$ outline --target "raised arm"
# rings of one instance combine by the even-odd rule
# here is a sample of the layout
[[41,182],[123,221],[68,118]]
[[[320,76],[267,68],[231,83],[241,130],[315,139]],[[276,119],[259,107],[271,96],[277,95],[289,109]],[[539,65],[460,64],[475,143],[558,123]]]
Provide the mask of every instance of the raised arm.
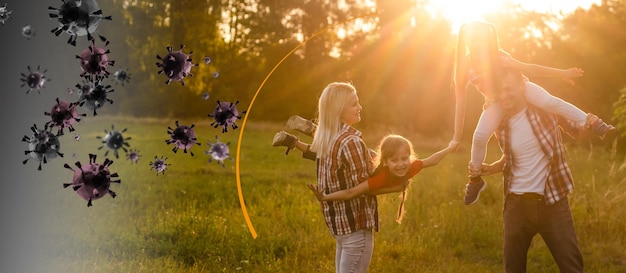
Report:
[[453,151],[457,147],[458,143],[453,140],[454,141],[450,141],[447,147],[439,151],[424,159],[422,159],[423,163],[423,167],[427,167],[436,165],[437,164],[448,154]]
[[465,114],[466,106],[467,94],[466,96],[468,82],[467,73],[467,66],[465,58],[456,61],[458,62],[455,68],[453,81],[455,96],[455,104],[454,127],[454,132],[452,140],[458,143],[461,139],[463,131]]
[[574,67],[566,69],[560,69],[541,65],[529,63],[525,63],[511,57],[509,63],[511,67],[520,70],[524,74],[530,76],[549,77],[553,77],[560,78],[573,85],[575,82],[571,79],[583,76],[584,72],[583,70],[577,67]]

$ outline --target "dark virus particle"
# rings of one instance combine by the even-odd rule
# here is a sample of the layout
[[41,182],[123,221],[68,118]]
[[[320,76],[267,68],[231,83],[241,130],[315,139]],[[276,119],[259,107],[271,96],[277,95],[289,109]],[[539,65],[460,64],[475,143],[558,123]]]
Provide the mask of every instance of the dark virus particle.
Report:
[[113,100],[108,98],[108,93],[115,91],[113,90],[111,85],[102,86],[102,80],[97,80],[89,81],[85,80],[82,84],[76,84],[75,87],[77,88],[76,92],[79,99],[79,106],[84,107],[88,109],[93,111],[93,115],[96,116],[97,114],[97,109],[101,108],[106,102],[113,103]]
[[209,65],[211,62],[212,61],[210,57],[207,56],[203,58],[203,62],[207,65]]
[[[94,33],[102,20],[112,20],[111,16],[104,16],[96,0],[62,0],[63,4],[58,8],[50,6],[48,8],[50,18],[57,18],[60,24],[59,26],[51,30],[51,32],[58,36],[64,31],[71,36],[66,43],[76,46],[76,40],[78,36],[87,36],[87,40],[93,40],[91,33]],[[102,35],[98,35],[102,41],[105,39]]]
[[140,152],[136,149],[130,149],[127,155],[127,159],[131,161],[131,163],[137,163],[141,156],[139,153]]
[[178,149],[183,149],[185,154],[189,150],[191,156],[194,156],[193,152],[190,150],[194,145],[202,145],[197,141],[196,134],[194,129],[194,123],[190,126],[183,125],[179,125],[178,119],[176,122],[176,128],[172,128],[168,126],[168,131],[166,132],[170,135],[170,139],[164,141],[168,144],[174,144],[172,151],[176,153]]
[[168,158],[166,156],[164,159],[162,155],[159,159],[156,155],[154,158],[154,161],[149,162],[150,167],[151,166],[150,170],[156,170],[156,174],[162,173],[164,175],[167,168],[167,166],[172,165],[166,162]]
[[45,88],[46,81],[51,81],[47,77],[46,79],[45,74],[47,70],[40,71],[41,68],[38,64],[37,70],[33,71],[30,66],[27,66],[28,70],[28,74],[21,73],[22,78],[20,79],[22,82],[21,87],[27,86],[29,88],[26,92],[27,94],[36,89],[39,94],[42,88]]
[[114,125],[111,126],[111,131],[104,130],[105,134],[104,137],[99,136],[95,137],[102,140],[102,146],[98,147],[98,151],[106,146],[109,150],[106,151],[104,155],[107,156],[109,151],[113,151],[116,158],[119,158],[118,150],[121,148],[126,154],[129,151],[125,148],[130,146],[127,141],[131,139],[131,137],[124,138],[123,133],[127,131],[127,128],[120,131],[115,131]]
[[214,78],[218,78],[219,76],[219,72],[216,71],[212,73],[212,77]]
[[59,152],[60,148],[60,144],[59,140],[57,136],[51,132],[47,126],[42,130],[38,129],[35,124],[30,128],[33,133],[31,137],[25,135],[21,140],[28,143],[28,150],[25,151],[25,155],[31,156],[21,163],[26,164],[30,157],[39,161],[38,170],[42,170],[42,163],[46,164],[48,160],[55,158],[58,156],[63,158],[63,154]]
[[22,36],[29,40],[35,36],[36,34],[35,29],[30,25],[26,25],[22,28],[21,32]]
[[208,100],[210,97],[209,93],[206,93],[206,92],[202,94],[202,98],[205,100]]
[[76,170],[66,163],[64,167],[74,172],[72,180],[72,183],[63,183],[64,188],[71,186],[74,191],[87,202],[88,207],[92,206],[92,201],[99,199],[108,194],[113,198],[116,198],[116,193],[110,190],[111,183],[121,183],[121,179],[113,180],[120,176],[116,173],[111,173],[109,168],[113,163],[113,161],[106,158],[102,164],[96,163],[96,154],[89,154],[89,163],[85,165],[81,164],[80,161],[75,162]]
[[113,80],[114,78],[115,82],[124,86],[124,84],[129,82],[131,78],[131,74],[129,73],[127,69],[118,69],[113,75]]
[[215,138],[215,143],[211,142],[212,141],[207,141],[207,146],[209,146],[209,150],[205,151],[205,154],[210,155],[210,157],[208,160],[209,164],[210,163],[214,160],[216,160],[218,164],[220,164],[224,167],[225,167],[224,160],[229,159],[233,160],[232,159],[229,153],[229,149],[228,144],[229,146],[230,142],[226,143],[220,142],[218,139],[217,134]]
[[[239,101],[234,102],[236,103],[228,102],[221,102],[217,99],[217,105],[213,113],[207,116],[212,117],[216,120],[210,124],[215,128],[219,126],[223,127],[222,131],[223,133],[227,132],[229,125],[234,129],[239,128],[235,123],[237,119],[242,119],[239,112],[236,107]],[[242,111],[241,114],[245,114],[247,111]]]
[[0,24],[1,22],[3,26],[7,20],[8,21],[12,19],[11,16],[12,11],[8,10],[7,7],[7,3],[5,3],[3,7],[2,5],[0,8]]
[[80,135],[79,134],[75,134],[73,138],[75,141],[79,141],[80,139]]
[[73,123],[80,122],[81,118],[86,116],[86,114],[78,114],[76,109],[77,103],[71,103],[64,101],[59,100],[59,98],[56,98],[56,103],[49,112],[44,112],[44,114],[51,117],[51,120],[46,123],[47,126],[54,127],[58,127],[57,137],[64,134],[64,128],[68,128],[70,132],[74,132]]
[[[107,71],[108,65],[113,66],[115,62],[114,60],[109,60],[108,54],[110,53],[110,50],[96,46],[95,44],[95,40],[92,40],[92,44],[81,52],[80,55],[76,55],[76,58],[80,60],[80,65],[82,72],[80,76],[90,80],[99,79],[103,77],[108,77],[110,73]],[[105,48],[109,43],[107,40],[105,43]]]
[[157,67],[162,68],[158,72],[158,74],[164,73],[168,78],[165,83],[168,84],[172,81],[180,81],[183,86],[185,85],[184,79],[187,75],[193,77],[193,74],[191,72],[192,67],[199,65],[192,63],[191,55],[194,53],[191,50],[188,55],[183,52],[184,45],[181,45],[179,51],[173,51],[171,46],[167,46],[168,54],[164,57],[159,56],[161,55],[156,55],[157,59],[162,61],[156,63]]

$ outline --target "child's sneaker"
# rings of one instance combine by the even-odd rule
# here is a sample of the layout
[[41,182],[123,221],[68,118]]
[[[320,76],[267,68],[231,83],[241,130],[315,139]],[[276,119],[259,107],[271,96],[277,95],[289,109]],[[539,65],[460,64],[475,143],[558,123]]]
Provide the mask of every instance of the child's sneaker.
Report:
[[284,131],[279,131],[281,132],[276,133],[273,139],[272,146],[282,146],[287,147],[285,153],[287,156],[289,152],[294,149],[298,139],[297,137],[288,133]]
[[593,124],[589,124],[589,117],[588,115],[587,122],[587,126],[592,128],[593,132],[597,134],[600,139],[603,139],[608,135],[616,131],[616,128],[612,125],[606,123],[601,120],[603,119],[598,119],[598,121]]
[[312,122],[301,117],[296,115],[292,115],[288,120],[287,123],[287,127],[290,129],[296,130],[301,132],[312,137],[317,127],[317,125]]
[[470,177],[470,181],[466,184],[466,194],[464,198],[464,202],[466,205],[470,205],[476,203],[480,197],[480,193],[486,189],[487,183],[483,180],[481,176],[478,176],[474,177]]

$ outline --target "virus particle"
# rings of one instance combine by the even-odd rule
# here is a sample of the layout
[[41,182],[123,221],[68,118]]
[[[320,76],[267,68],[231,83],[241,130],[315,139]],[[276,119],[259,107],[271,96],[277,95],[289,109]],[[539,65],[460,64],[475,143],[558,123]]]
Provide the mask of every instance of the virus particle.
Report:
[[167,46],[168,54],[164,57],[159,56],[161,55],[156,55],[157,59],[162,61],[156,63],[157,67],[162,68],[158,72],[158,74],[164,73],[169,79],[164,83],[168,84],[172,81],[180,81],[183,86],[185,85],[184,79],[187,75],[193,77],[193,74],[191,72],[192,67],[199,65],[192,63],[191,55],[193,54],[193,51],[189,52],[189,54],[185,54],[182,50],[185,45],[181,45],[179,51],[173,51],[171,46]]
[[81,118],[86,116],[86,114],[77,115],[76,107],[78,103],[71,103],[64,101],[60,101],[59,98],[56,98],[56,104],[52,108],[50,112],[44,112],[44,114],[51,117],[51,120],[46,123],[46,126],[57,127],[59,128],[56,136],[60,136],[64,134],[64,128],[68,128],[70,132],[74,132],[73,123],[80,122]]
[[210,57],[207,56],[203,58],[203,62],[207,65],[209,65],[211,62],[212,61]]
[[7,3],[5,3],[4,6],[0,7],[0,22],[3,26],[5,23],[5,22],[11,19],[11,15],[12,11],[8,10],[7,7]]
[[85,81],[81,84],[76,84],[75,87],[77,88],[76,92],[79,99],[79,106],[88,108],[88,109],[93,111],[93,115],[96,116],[97,114],[97,109],[101,108],[106,102],[113,103],[111,99],[107,98],[109,93],[114,91],[110,85],[105,86],[101,84],[101,80],[97,79],[93,81]]
[[47,77],[46,79],[45,74],[47,70],[40,71],[40,67],[38,64],[37,70],[33,71],[30,66],[27,66],[28,70],[28,74],[21,73],[22,78],[20,79],[22,82],[21,87],[27,86],[29,88],[26,92],[28,95],[32,90],[36,90],[40,95],[40,90],[45,87],[46,81],[51,81]]
[[87,202],[88,207],[92,206],[92,201],[99,199],[108,194],[113,198],[116,198],[116,193],[110,190],[111,183],[121,183],[121,179],[113,180],[115,178],[119,177],[117,173],[111,173],[109,168],[113,163],[113,161],[106,158],[102,164],[96,163],[96,154],[89,154],[89,163],[85,165],[81,164],[80,161],[75,162],[76,170],[66,163],[64,167],[74,172],[73,174],[72,183],[63,183],[64,188],[71,186],[74,191]]
[[111,131],[104,130],[105,134],[104,137],[99,136],[95,138],[102,140],[102,146],[98,147],[98,151],[106,146],[109,150],[105,151],[105,156],[107,156],[109,151],[113,150],[115,158],[119,158],[118,150],[122,148],[126,154],[129,151],[125,148],[130,146],[126,141],[131,139],[130,137],[124,138],[122,133],[126,132],[127,128],[120,131],[115,131],[113,124],[111,127]]
[[[90,80],[97,79],[101,79],[104,75],[104,77],[108,77],[110,73],[107,71],[108,65],[114,66],[115,61],[109,59],[107,54],[109,54],[110,50],[96,46],[95,44],[95,40],[92,40],[92,44],[81,52],[80,55],[76,55],[76,58],[80,60],[80,65],[82,72],[80,76]],[[108,46],[109,42],[107,40],[104,47]]]
[[30,25],[26,25],[22,28],[21,32],[22,36],[29,40],[34,37],[36,33],[34,28]]
[[127,155],[127,159],[131,161],[131,163],[137,163],[141,156],[139,153],[140,152],[136,149],[130,149]]
[[219,76],[219,72],[216,71],[212,73],[212,77],[214,78],[218,78]]
[[75,134],[73,138],[75,141],[79,141],[80,139],[80,135],[79,134]]
[[[237,119],[241,119],[239,112],[236,107],[239,101],[234,102],[236,103],[228,102],[221,102],[217,99],[217,105],[213,113],[207,116],[212,117],[216,120],[210,124],[215,128],[219,126],[223,126],[222,133],[226,133],[229,126],[230,126],[234,129],[239,128],[235,123]],[[245,115],[246,110],[240,113]]]
[[129,82],[131,78],[131,74],[126,70],[128,69],[118,69],[113,75],[113,80],[114,78],[115,82],[124,86],[124,84]]
[[[76,46],[76,40],[78,36],[87,36],[88,40],[94,40],[90,33],[94,33],[102,20],[111,20],[111,16],[104,16],[96,0],[62,0],[63,3],[58,9],[50,6],[48,8],[50,18],[57,18],[60,24],[59,26],[51,30],[51,32],[58,36],[64,31],[71,36],[66,43]],[[105,38],[99,35],[100,39],[104,40]]]
[[192,157],[195,155],[191,152],[191,148],[194,144],[201,145],[201,144],[197,142],[196,134],[194,128],[193,130],[194,125],[189,126],[183,125],[179,125],[178,119],[175,123],[177,128],[168,127],[167,133],[170,135],[170,139],[164,141],[168,144],[174,144],[172,151],[176,153],[178,149],[183,149],[186,154],[188,149]]
[[208,161],[210,163],[214,160],[216,160],[218,164],[220,164],[224,167],[225,167],[224,160],[229,159],[233,160],[232,159],[229,153],[229,149],[228,144],[229,146],[230,142],[226,143],[220,142],[218,139],[217,134],[215,138],[215,143],[211,142],[212,141],[207,141],[207,146],[209,146],[209,150],[205,151],[205,154],[210,155],[210,157]]
[[172,164],[166,163],[166,162],[168,158],[166,156],[164,159],[162,155],[159,159],[156,155],[154,158],[154,161],[149,162],[150,167],[151,166],[150,170],[156,170],[157,175],[157,177],[159,173],[165,174],[165,170],[168,168],[166,167]]
[[38,170],[42,170],[42,163],[46,165],[47,160],[55,158],[58,156],[63,158],[63,154],[59,152],[60,148],[60,144],[59,140],[57,136],[51,132],[47,126],[42,130],[38,129],[35,124],[30,128],[33,133],[31,137],[25,135],[21,140],[28,143],[28,150],[25,151],[25,155],[31,156],[21,163],[26,164],[30,157],[39,161]]
[[210,97],[209,93],[206,93],[206,92],[202,94],[202,98],[205,100],[208,100]]

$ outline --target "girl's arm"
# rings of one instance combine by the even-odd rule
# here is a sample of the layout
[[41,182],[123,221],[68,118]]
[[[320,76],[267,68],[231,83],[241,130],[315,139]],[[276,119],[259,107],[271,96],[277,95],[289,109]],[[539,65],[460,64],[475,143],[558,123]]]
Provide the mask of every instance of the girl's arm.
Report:
[[408,185],[409,181],[408,179],[404,179],[401,183],[395,183],[390,186],[383,187],[378,189],[367,192],[368,195],[376,195],[385,194],[404,191]]
[[583,76],[584,72],[583,70],[577,67],[573,67],[568,69],[560,69],[529,63],[525,63],[510,57],[509,63],[512,68],[520,70],[524,74],[529,76],[552,77],[561,78],[567,82],[573,85],[574,83],[572,79],[574,78]]
[[454,150],[458,144],[458,142],[452,141],[451,140],[447,147],[433,154],[427,158],[423,159],[422,158],[423,166],[424,167],[426,167],[433,166],[439,163],[446,155]]
[[454,128],[453,141],[457,141],[457,144],[461,139],[464,125],[464,121],[466,105],[466,94],[468,82],[467,73],[467,67],[465,58],[458,61],[458,65],[455,69],[453,81],[455,94],[455,105]]
[[369,186],[366,180],[365,182],[359,183],[357,186],[343,190],[338,191],[328,194],[324,194],[325,188],[319,189],[317,185],[311,184],[307,184],[308,187],[314,194],[319,201],[330,201],[345,200],[349,200],[366,193],[369,192]]

